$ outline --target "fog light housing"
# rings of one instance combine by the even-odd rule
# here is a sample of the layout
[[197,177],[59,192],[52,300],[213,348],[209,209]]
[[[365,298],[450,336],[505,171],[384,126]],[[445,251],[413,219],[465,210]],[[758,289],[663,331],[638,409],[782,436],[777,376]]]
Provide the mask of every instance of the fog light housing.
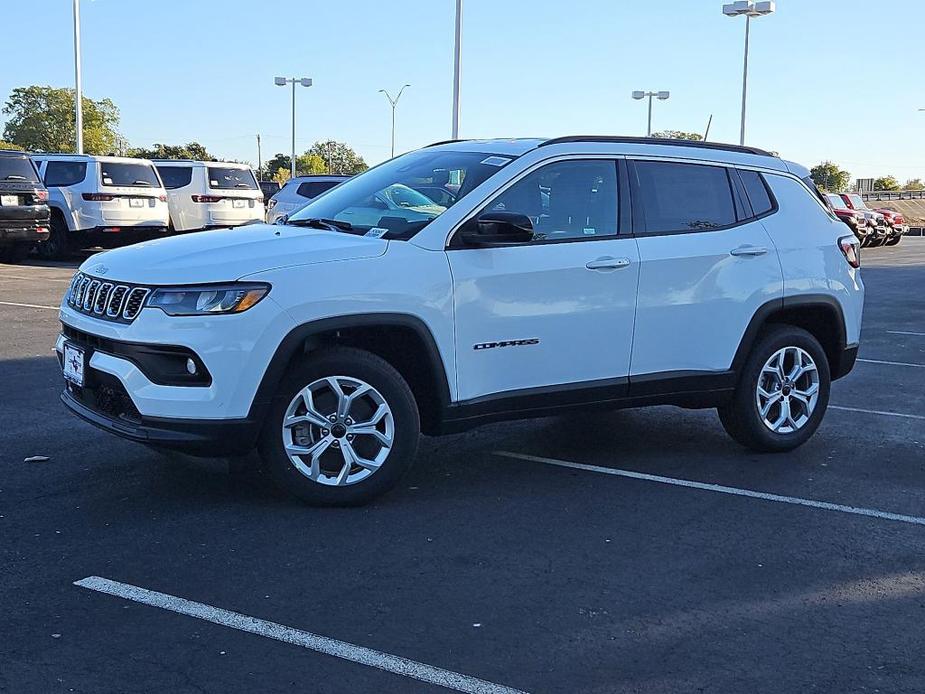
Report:
[[191,376],[195,376],[197,373],[197,367],[195,362],[192,358],[188,358],[186,362],[186,370]]

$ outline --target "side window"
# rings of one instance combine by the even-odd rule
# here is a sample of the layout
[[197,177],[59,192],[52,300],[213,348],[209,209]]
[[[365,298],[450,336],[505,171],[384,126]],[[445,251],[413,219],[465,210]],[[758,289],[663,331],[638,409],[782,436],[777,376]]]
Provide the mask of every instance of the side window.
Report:
[[482,211],[502,211],[524,214],[532,220],[534,231],[534,241],[550,241],[613,236],[617,234],[617,169],[615,161],[607,160],[561,161],[547,165],[529,174],[509,188],[491,202]]
[[720,166],[652,161],[635,161],[638,182],[634,197],[639,204],[644,222],[645,231],[651,233],[674,233],[696,231],[707,231],[735,224],[737,220],[731,185],[726,168]]
[[191,183],[193,168],[188,166],[164,166],[157,168],[165,189],[175,189],[187,186]]
[[739,174],[746,191],[754,216],[761,216],[773,210],[774,206],[766,185],[761,174],[755,171],[739,170]]
[[46,186],[70,186],[81,182],[85,179],[87,166],[85,162],[57,161],[48,161],[45,168],[44,182]]
[[310,199],[314,198],[339,184],[339,181],[325,181],[323,182],[305,182],[300,184],[297,190],[297,194],[302,197]]

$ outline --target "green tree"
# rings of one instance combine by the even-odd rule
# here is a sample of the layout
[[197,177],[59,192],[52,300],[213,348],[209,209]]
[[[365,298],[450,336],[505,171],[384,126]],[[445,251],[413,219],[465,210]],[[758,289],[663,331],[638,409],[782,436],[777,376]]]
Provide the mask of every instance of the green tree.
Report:
[[289,167],[278,167],[269,179],[278,183],[282,186],[291,178],[291,173]]
[[354,175],[367,170],[368,166],[360,155],[347,145],[333,140],[316,142],[305,154],[319,156],[325,163],[325,172],[331,174],[341,174]]
[[0,138],[0,150],[6,149],[7,150],[23,150],[23,148],[11,142],[8,142]]
[[825,191],[839,193],[847,191],[851,181],[851,174],[847,171],[841,169],[834,163],[828,160],[819,164],[811,169],[811,176],[817,187]]
[[674,130],[664,130],[662,131],[654,132],[651,136],[655,138],[668,139],[677,139],[697,141],[703,140],[703,136],[697,133]]
[[191,142],[184,145],[170,145],[155,143],[151,149],[141,148],[132,148],[128,150],[128,156],[149,159],[187,159],[203,161],[212,161],[216,159],[208,152],[204,146],[197,142]]
[[891,191],[900,190],[900,185],[897,179],[893,176],[886,176],[875,179],[874,184],[874,189],[876,190]]
[[922,180],[917,178],[907,180],[903,186],[903,190],[925,190],[925,184]]
[[277,180],[276,177],[280,169],[284,169],[288,173],[290,170],[290,157],[281,153],[277,153],[270,159],[263,163],[263,170],[259,173],[262,179]]
[[[74,150],[76,135],[73,89],[36,86],[14,88],[2,111],[8,117],[3,137],[27,150],[45,152],[70,152]],[[84,96],[82,102],[84,150],[90,154],[107,154],[115,151],[118,137],[119,110],[109,98],[96,101]]]

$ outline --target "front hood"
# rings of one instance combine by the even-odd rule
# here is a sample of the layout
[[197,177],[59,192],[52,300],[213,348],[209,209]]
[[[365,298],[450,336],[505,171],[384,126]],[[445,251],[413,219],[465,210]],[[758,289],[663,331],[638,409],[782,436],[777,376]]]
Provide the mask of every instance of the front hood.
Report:
[[381,256],[389,244],[383,240],[330,231],[259,224],[228,229],[198,232],[148,241],[96,255],[84,262],[80,269],[88,274],[112,280],[141,284],[168,285],[233,281],[245,275],[283,267]]

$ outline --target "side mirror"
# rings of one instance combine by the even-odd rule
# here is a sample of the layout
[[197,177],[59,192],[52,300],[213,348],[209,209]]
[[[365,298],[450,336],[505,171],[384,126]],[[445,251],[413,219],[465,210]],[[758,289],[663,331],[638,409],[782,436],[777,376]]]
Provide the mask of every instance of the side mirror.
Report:
[[531,219],[527,216],[519,213],[494,211],[481,214],[477,219],[477,230],[463,232],[461,238],[464,243],[471,246],[488,247],[530,243],[533,239],[533,225]]
[[274,225],[286,225],[288,221],[289,217],[290,216],[285,214],[278,217],[274,220]]

